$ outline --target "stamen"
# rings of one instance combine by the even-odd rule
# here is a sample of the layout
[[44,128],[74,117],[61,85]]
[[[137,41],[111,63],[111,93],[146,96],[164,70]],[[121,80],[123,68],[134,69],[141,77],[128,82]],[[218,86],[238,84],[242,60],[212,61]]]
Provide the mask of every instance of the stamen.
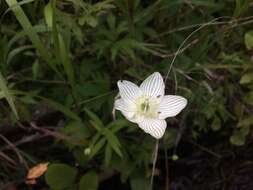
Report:
[[144,103],[141,104],[141,109],[144,113],[148,112],[150,108],[149,101],[148,99],[145,99]]

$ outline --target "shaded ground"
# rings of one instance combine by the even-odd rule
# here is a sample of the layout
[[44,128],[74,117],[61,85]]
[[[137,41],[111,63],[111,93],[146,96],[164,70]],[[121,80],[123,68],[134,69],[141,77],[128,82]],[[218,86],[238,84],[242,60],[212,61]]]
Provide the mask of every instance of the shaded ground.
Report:
[[217,141],[211,144],[210,142],[212,142],[211,138],[205,138],[205,145],[201,145],[191,142],[183,142],[179,145],[178,154],[182,154],[181,159],[175,162],[170,162],[171,190],[249,190],[253,189],[253,151],[252,144],[239,148],[233,147],[229,144],[227,138],[222,141]]
[[[227,140],[212,142],[211,138],[205,141],[205,146],[188,141],[180,143],[176,154],[181,155],[179,160],[175,161],[168,160],[169,178],[170,187],[169,190],[253,190],[253,151],[252,144],[247,144],[247,146],[239,147],[232,147]],[[165,178],[166,174],[165,167],[165,163],[163,151],[159,151],[159,156],[158,167],[160,171],[160,175],[155,177],[155,190],[157,186],[163,186],[166,184]],[[120,184],[119,176],[116,176],[102,183],[103,188],[99,188],[102,190],[116,190],[120,189],[125,190],[129,190],[129,186]],[[159,187],[158,189],[166,189],[163,187],[163,188]]]
[[[170,185],[170,190],[253,190],[253,147],[250,138],[247,145],[240,147],[231,146],[226,137],[221,137],[218,140],[215,134],[210,133],[202,138],[197,143],[186,138],[188,137],[183,137],[177,148],[176,154],[180,157],[177,161],[168,160],[168,169],[169,177],[167,181]],[[51,153],[52,151],[54,155],[58,155],[61,160],[64,150],[57,146],[55,148],[52,145],[54,141],[52,137],[44,137],[35,141],[28,142],[24,145],[19,146],[20,149],[24,148],[32,151],[33,155],[46,160],[48,156],[45,152]],[[103,179],[98,190],[126,190],[130,189],[129,184],[121,184],[120,177],[117,173]],[[155,178],[155,186],[154,190],[159,189],[165,189],[166,179],[166,172],[164,151],[160,149],[159,153],[157,167],[160,172]],[[21,168],[12,174],[12,178],[16,176],[16,180],[10,180],[10,185],[6,190],[28,189],[22,178],[19,177],[25,174],[25,168]],[[14,142],[22,138],[23,130],[19,128],[8,131],[4,131],[5,135]],[[37,185],[30,189],[40,190],[46,185],[41,179]],[[64,156],[71,164],[74,164],[74,159],[69,153]],[[38,134],[34,131],[26,132],[26,135],[31,134],[29,135]],[[8,181],[6,178],[2,177],[0,181]],[[33,147],[39,147],[39,150],[34,150]],[[173,154],[172,151],[167,153],[169,156]],[[5,153],[11,154],[11,150],[9,150]],[[50,145],[50,151],[47,150]]]

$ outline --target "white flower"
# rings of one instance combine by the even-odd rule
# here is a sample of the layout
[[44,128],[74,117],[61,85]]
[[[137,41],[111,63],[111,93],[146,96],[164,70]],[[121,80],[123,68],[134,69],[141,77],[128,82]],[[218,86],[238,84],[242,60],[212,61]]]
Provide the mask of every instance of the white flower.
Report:
[[116,110],[120,110],[123,115],[130,121],[134,123],[137,123],[140,128],[151,135],[157,139],[161,138],[165,131],[167,124],[165,120],[168,117],[174,117],[184,109],[187,104],[187,100],[183,97],[174,95],[164,95],[165,91],[165,85],[162,76],[157,72],[153,73],[153,74],[143,81],[140,87],[129,81],[118,81],[118,85],[120,98],[116,100],[114,105]]

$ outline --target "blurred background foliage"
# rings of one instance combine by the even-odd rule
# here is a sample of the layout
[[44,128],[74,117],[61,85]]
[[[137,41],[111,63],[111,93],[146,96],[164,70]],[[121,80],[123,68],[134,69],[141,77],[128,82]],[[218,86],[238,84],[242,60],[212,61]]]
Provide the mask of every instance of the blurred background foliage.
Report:
[[[165,76],[180,45],[187,38],[174,63],[166,84],[167,94],[177,94],[188,98],[189,103],[186,110],[176,118],[168,119],[168,128],[165,135],[161,141],[156,175],[159,180],[155,181],[155,189],[163,189],[168,180],[163,181],[166,174],[164,162],[172,162],[172,158],[183,157],[186,150],[176,151],[181,142],[191,142],[203,149],[202,144],[226,144],[217,150],[221,156],[224,149],[233,151],[237,147],[247,147],[252,141],[251,127],[253,123],[252,107],[253,103],[253,13],[253,3],[249,0],[119,0],[106,0],[102,1],[90,0],[0,0],[0,28],[0,130],[1,136],[0,159],[0,188],[11,182],[19,184],[21,189],[81,189],[130,189],[135,190],[148,189],[152,166],[152,156],[155,140],[145,134],[135,125],[127,121],[118,113],[115,121],[112,116],[114,98],[117,94],[116,82],[122,78],[138,83],[153,72],[158,71]],[[42,162],[51,162],[44,177],[29,187],[23,183],[28,168]],[[106,184],[112,177],[116,185]]]

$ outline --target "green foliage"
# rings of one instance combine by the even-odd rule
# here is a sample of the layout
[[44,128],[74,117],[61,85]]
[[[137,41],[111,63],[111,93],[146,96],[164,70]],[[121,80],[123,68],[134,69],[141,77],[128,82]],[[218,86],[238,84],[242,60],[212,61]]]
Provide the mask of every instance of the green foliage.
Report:
[[69,189],[74,184],[77,173],[77,170],[74,168],[64,164],[51,164],[48,169],[45,176],[46,181],[50,188],[58,190]]
[[245,43],[247,49],[250,50],[253,48],[253,31],[250,31],[246,33],[244,37]]
[[[194,0],[190,1],[176,0],[141,1],[111,0],[98,1],[68,0],[60,1],[6,0],[0,2],[1,23],[0,34],[0,123],[12,124],[13,116],[28,124],[33,121],[46,125],[56,139],[53,144],[45,149],[41,148],[45,159],[53,163],[60,162],[65,164],[51,164],[46,174],[46,183],[53,189],[98,189],[100,179],[98,180],[99,172],[119,172],[121,181],[134,190],[141,189],[148,189],[148,183],[151,171],[151,159],[155,141],[149,135],[145,134],[134,124],[128,121],[116,111],[116,121],[112,117],[113,103],[118,91],[116,83],[121,79],[130,80],[139,84],[144,78],[155,71],[160,71],[165,78],[175,53],[182,42],[192,34],[178,54],[166,84],[166,93],[186,96],[189,103],[186,110],[175,119],[167,119],[168,127],[162,141],[159,152],[173,149],[175,144],[179,143],[180,138],[192,141],[201,139],[205,135],[214,134],[215,140],[220,138],[233,145],[240,146],[247,144],[253,124],[252,114],[253,104],[253,72],[252,61],[253,37],[251,0]],[[167,156],[175,161],[182,158],[174,152]],[[55,147],[60,153],[54,153]],[[185,134],[180,130],[187,129]],[[37,153],[29,157],[37,157]],[[3,168],[3,173],[9,173]],[[39,112],[39,119],[35,116]],[[68,164],[76,166],[71,168]]]
[[97,174],[96,173],[91,171],[92,172],[89,172],[82,176],[79,183],[79,190],[97,190],[99,185],[98,178]]
[[144,178],[136,177],[138,178],[135,178],[131,179],[130,184],[131,182],[131,188],[132,190],[147,189],[149,188],[149,180]]
[[17,112],[14,102],[14,98],[12,94],[10,92],[8,88],[5,80],[0,71],[0,91],[1,89],[0,94],[0,99],[4,98],[6,99],[14,114],[17,120],[19,118],[18,116],[18,112]]

